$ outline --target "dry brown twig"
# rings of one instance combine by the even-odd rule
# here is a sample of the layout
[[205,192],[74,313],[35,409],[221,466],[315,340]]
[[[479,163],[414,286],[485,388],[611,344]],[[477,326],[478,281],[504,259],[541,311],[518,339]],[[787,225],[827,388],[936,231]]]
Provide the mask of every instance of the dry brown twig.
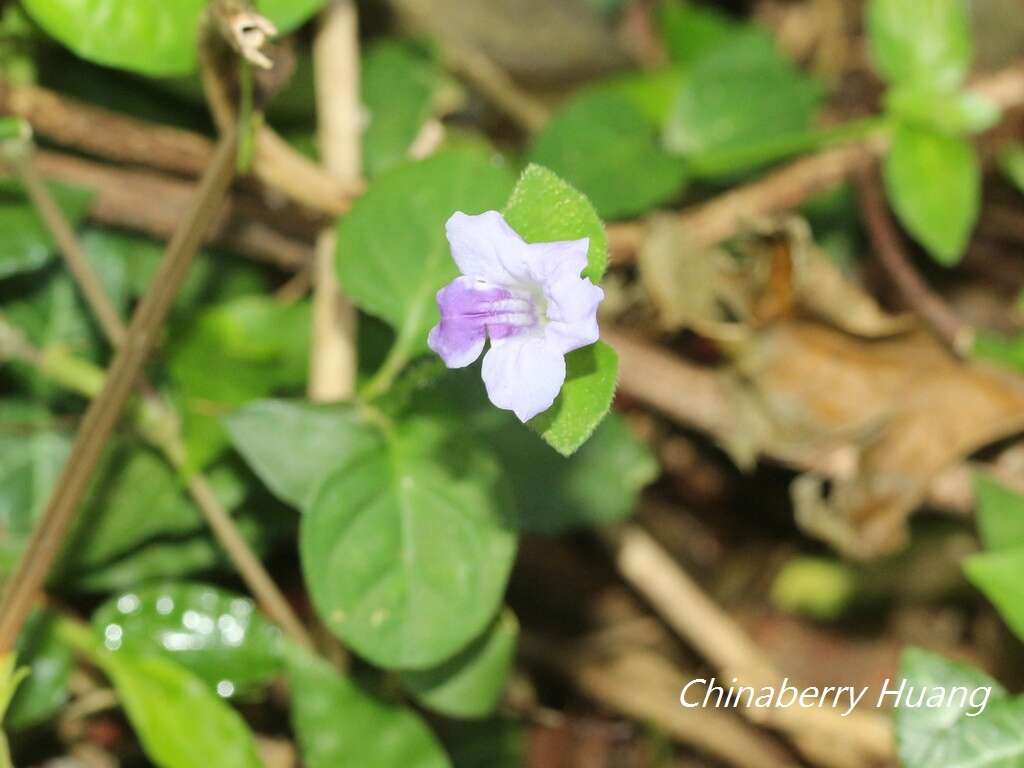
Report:
[[[36,152],[35,168],[42,177],[89,188],[94,193],[88,214],[93,221],[142,233],[159,240],[168,240],[187,209],[195,183],[145,170],[125,169],[47,150]],[[270,217],[257,205],[249,203],[243,195],[234,194],[218,213],[204,237],[204,242],[222,245],[231,250],[289,271],[300,270],[311,261],[312,249],[309,244],[292,238],[265,223]],[[152,200],[159,200],[161,205],[152,205]]]
[[[721,678],[758,689],[766,686],[777,687],[783,676],[732,619],[718,607],[652,537],[637,525],[626,525],[605,535],[620,574],[648,601],[675,632],[714,666]],[[844,717],[832,709],[805,709],[792,708],[743,709],[744,713],[751,721],[783,732],[808,757],[822,765],[843,766],[866,765],[892,759],[893,747],[890,723],[880,715],[856,712]]]
[[[357,182],[361,175],[361,141],[359,79],[359,47],[357,10],[353,0],[334,0],[324,12],[314,44],[314,57],[321,150],[327,171],[342,184]],[[313,401],[329,402],[347,399],[354,394],[356,369],[355,308],[341,290],[335,270],[336,231],[333,223],[321,230],[317,241],[313,272],[313,342],[310,362],[309,395]]]

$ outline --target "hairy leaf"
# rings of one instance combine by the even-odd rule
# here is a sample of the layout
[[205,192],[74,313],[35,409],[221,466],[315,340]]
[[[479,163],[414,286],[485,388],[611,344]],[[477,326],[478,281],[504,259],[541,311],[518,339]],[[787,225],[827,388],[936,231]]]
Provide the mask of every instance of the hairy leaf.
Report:
[[606,269],[608,259],[607,240],[602,221],[587,198],[547,168],[533,164],[526,168],[520,177],[504,210],[504,216],[512,228],[527,242],[546,242],[589,238],[588,265],[582,275],[599,285]]

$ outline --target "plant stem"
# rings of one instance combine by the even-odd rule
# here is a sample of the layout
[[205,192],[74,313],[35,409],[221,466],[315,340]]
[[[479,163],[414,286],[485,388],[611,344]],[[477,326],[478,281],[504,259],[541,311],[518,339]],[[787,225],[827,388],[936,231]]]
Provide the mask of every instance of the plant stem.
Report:
[[[212,491],[205,476],[189,468],[186,448],[180,432],[180,420],[173,407],[158,395],[141,377],[140,382],[145,408],[137,413],[140,433],[152,444],[161,450],[167,460],[184,478],[190,494],[251,592],[266,613],[298,643],[311,647],[309,635],[287,601],[237,528],[232,517]],[[105,334],[116,349],[122,346],[126,335],[124,324],[65,216],[34,170],[30,154],[26,151],[17,165],[18,172],[44,222],[58,243],[66,263],[82,290],[90,307],[100,320]],[[42,369],[53,378],[90,398],[95,397],[102,387],[103,373],[89,364],[57,351],[44,350],[40,357]],[[239,129],[246,132],[247,126],[243,123]]]
[[881,263],[907,303],[930,327],[937,337],[942,341],[957,355],[963,357],[969,355],[974,344],[975,330],[961,319],[927,284],[913,266],[902,244],[900,232],[888,209],[877,172],[869,170],[862,173],[858,181],[859,198],[869,236]]
[[90,402],[79,428],[69,456],[47,505],[35,527],[17,568],[0,601],[0,653],[11,650],[55,559],[97,463],[135,383],[205,233],[220,209],[233,175],[237,146],[237,132],[229,131],[221,137],[210,165],[204,174],[187,214],[176,231],[150,287],[134,314],[123,343],[113,361],[99,396]]
[[411,339],[400,336],[390,349],[382,364],[369,380],[361,388],[359,394],[362,399],[369,402],[384,394],[388,391],[411,357]]
[[32,156],[33,147],[29,144],[13,161],[16,172],[33,205],[56,242],[68,266],[107,338],[116,348],[124,343],[125,329],[117,310],[109,298],[104,287],[92,267],[71,226],[54,198],[35,169]]

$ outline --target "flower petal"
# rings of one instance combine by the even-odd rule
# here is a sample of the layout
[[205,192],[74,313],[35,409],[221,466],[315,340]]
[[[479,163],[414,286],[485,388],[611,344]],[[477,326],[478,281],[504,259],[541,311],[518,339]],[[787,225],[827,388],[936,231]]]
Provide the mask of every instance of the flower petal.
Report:
[[529,261],[531,278],[535,281],[543,283],[569,276],[578,277],[587,265],[590,239],[584,238],[577,240],[527,244],[527,257]]
[[603,290],[585,278],[566,276],[543,286],[548,303],[547,308],[547,324],[544,332],[551,342],[564,354],[597,341],[599,334],[597,319],[597,309],[604,296]]
[[482,351],[486,335],[487,311],[491,302],[507,297],[508,291],[465,276],[460,276],[437,292],[437,301],[441,319],[428,335],[428,346],[441,357],[449,368],[465,367],[477,359]]
[[520,283],[529,277],[527,257],[527,245],[497,211],[490,211],[477,215],[470,215],[460,212],[454,213],[446,223],[446,232],[454,261],[464,275],[482,279],[497,285],[511,285]]
[[513,411],[523,423],[551,407],[565,380],[566,372],[564,357],[561,352],[544,337],[534,336],[518,336],[492,342],[491,348],[483,358],[482,375],[490,401],[497,407]]
[[443,323],[439,323],[431,329],[427,339],[429,348],[441,357],[448,368],[463,368],[474,362],[482,352],[486,337],[486,333],[483,327],[470,328],[464,327],[453,329]]

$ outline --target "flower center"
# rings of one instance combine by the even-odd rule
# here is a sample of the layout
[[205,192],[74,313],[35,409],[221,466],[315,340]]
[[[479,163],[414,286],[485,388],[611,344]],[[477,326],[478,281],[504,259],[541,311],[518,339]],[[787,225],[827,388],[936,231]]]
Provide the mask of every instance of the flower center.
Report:
[[500,339],[519,334],[539,326],[541,321],[541,317],[533,301],[527,293],[504,288],[503,293],[508,294],[507,298],[503,298],[490,302],[484,321],[491,339]]

